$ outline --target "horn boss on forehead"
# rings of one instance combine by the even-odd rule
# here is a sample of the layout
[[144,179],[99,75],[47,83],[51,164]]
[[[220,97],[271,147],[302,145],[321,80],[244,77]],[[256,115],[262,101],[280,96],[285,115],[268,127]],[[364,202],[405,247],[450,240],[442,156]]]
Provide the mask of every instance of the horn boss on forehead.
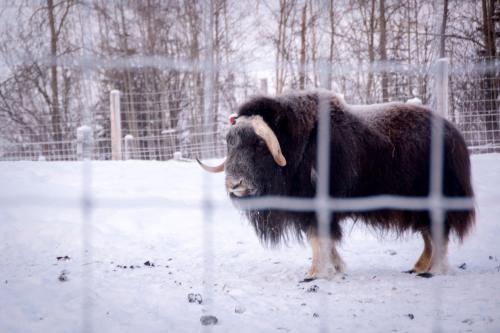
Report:
[[276,135],[259,114],[254,116],[246,117],[239,117],[236,121],[237,124],[248,124],[254,129],[255,133],[265,141],[266,145],[274,159],[277,164],[282,167],[286,166],[286,160],[282,153],[280,145]]

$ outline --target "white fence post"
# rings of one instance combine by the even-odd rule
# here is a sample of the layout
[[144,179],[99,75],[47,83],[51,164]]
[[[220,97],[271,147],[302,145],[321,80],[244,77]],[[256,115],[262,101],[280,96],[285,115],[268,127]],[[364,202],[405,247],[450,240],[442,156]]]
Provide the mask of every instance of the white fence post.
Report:
[[111,142],[112,160],[122,160],[121,134],[121,125],[120,102],[120,92],[117,90],[112,90],[110,93],[110,114]]
[[88,126],[81,126],[77,128],[77,160],[92,159],[92,129]]
[[442,58],[437,61],[436,80],[435,84],[436,94],[436,109],[439,115],[443,117],[448,117],[448,92],[449,70],[449,58]]
[[128,160],[133,158],[133,141],[134,137],[132,135],[128,134],[124,137],[124,155],[125,160]]

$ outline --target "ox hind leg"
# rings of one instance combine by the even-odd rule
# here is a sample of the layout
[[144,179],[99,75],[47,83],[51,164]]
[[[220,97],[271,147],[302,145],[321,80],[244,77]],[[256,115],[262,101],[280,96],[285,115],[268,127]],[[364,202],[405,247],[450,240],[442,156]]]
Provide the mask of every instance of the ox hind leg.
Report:
[[449,229],[445,229],[444,233],[440,240],[436,237],[432,237],[431,242],[432,240],[433,253],[431,258],[430,265],[428,272],[431,274],[445,274],[448,269],[448,259],[447,254],[449,235]]
[[345,264],[338,252],[336,248],[336,241],[332,239],[326,239],[320,238],[316,233],[312,232],[308,234],[308,239],[311,245],[312,251],[312,261],[311,266],[304,280],[305,282],[320,278],[329,278],[332,272],[331,267],[332,265],[335,272],[343,272],[345,268]]
[[424,248],[422,253],[412,269],[407,272],[410,273],[417,273],[419,274],[428,272],[430,268],[432,255],[433,251],[432,240],[429,232],[423,230],[422,235],[424,242]]
[[421,255],[415,264],[413,269],[410,270],[409,273],[417,273],[418,276],[425,277],[432,277],[433,274],[438,274],[445,273],[447,269],[447,258],[448,236],[449,231],[445,231],[440,247],[437,241],[431,235],[430,231],[422,231],[422,235],[424,242],[424,248]]

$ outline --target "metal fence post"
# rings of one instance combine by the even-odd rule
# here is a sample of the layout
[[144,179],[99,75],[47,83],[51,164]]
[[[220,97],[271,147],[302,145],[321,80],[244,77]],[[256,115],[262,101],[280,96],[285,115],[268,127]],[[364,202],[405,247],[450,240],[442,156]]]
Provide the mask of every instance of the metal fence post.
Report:
[[90,160],[92,156],[92,129],[88,126],[81,126],[77,128],[77,160],[83,160],[88,159]]
[[121,125],[120,102],[120,92],[117,90],[112,90],[110,93],[110,112],[111,144],[112,160],[122,160],[121,134]]

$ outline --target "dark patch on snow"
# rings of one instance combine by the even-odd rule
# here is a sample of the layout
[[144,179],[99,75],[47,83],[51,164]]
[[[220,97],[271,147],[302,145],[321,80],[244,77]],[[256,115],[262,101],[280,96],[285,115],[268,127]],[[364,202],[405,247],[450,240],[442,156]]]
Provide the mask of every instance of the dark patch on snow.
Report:
[[418,277],[427,278],[432,278],[433,276],[433,274],[429,272],[423,272],[425,273],[421,273],[417,274]]
[[143,263],[145,264],[143,265],[151,267],[155,267],[155,265],[152,261],[151,263],[149,260]]
[[211,325],[215,325],[218,323],[218,319],[214,316],[210,315],[204,315],[200,317],[200,321],[202,325],[206,326]]
[[68,280],[68,274],[70,273],[65,270],[63,270],[60,274],[58,278],[59,281],[64,282]]
[[237,305],[235,308],[235,313],[240,314],[244,313],[246,310],[246,308],[245,307],[241,305]]
[[59,261],[66,261],[72,259],[68,256],[67,255],[63,256],[59,256],[55,258]]
[[462,264],[458,266],[459,269],[466,270],[467,266],[466,263],[462,263]]
[[316,280],[316,278],[305,278],[302,280],[298,282],[300,283],[306,283]]
[[319,286],[315,285],[312,286],[307,289],[307,292],[311,293],[315,293],[319,290]]
[[187,297],[189,303],[195,303],[202,304],[203,300],[202,299],[202,295],[198,293],[189,293]]
[[464,320],[461,322],[465,324],[472,325],[474,323],[472,319],[468,318]]
[[313,318],[319,318],[319,314],[317,313],[313,313]]
[[385,253],[390,255],[393,256],[397,254],[397,252],[395,250],[389,249],[385,251]]
[[412,313],[408,313],[410,314],[407,314],[408,318],[412,320],[414,320],[414,315]]

